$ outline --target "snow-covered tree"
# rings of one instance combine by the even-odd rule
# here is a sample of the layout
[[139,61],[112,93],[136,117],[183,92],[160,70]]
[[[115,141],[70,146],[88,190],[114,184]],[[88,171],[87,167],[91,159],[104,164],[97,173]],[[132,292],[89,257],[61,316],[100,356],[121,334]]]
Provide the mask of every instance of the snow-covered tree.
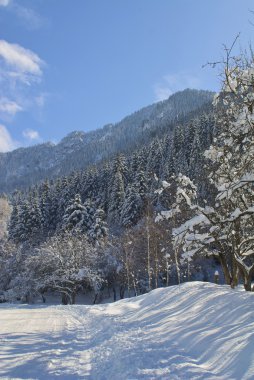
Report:
[[9,225],[9,239],[17,243],[30,242],[30,244],[38,244],[42,237],[42,221],[40,209],[37,196],[32,199],[28,200],[23,200],[20,205],[14,205]]
[[121,213],[121,222],[124,227],[130,227],[136,224],[139,219],[140,219],[142,211],[142,206],[143,204],[142,199],[140,195],[134,187],[129,187],[127,190]]
[[48,180],[47,180],[42,184],[40,194],[40,200],[39,204],[40,208],[42,224],[43,232],[45,239],[48,235],[53,233],[56,227],[57,221],[57,203],[52,190],[51,192],[50,184]]
[[85,207],[82,203],[81,198],[79,194],[76,194],[74,199],[70,201],[70,202],[68,206],[65,211],[65,213],[63,217],[63,225],[64,229],[70,231],[74,229],[78,229],[82,230],[84,226],[84,219],[86,211]]
[[7,236],[7,228],[11,212],[11,208],[7,197],[3,195],[1,196],[0,197],[0,240]]
[[166,196],[166,204],[169,209],[160,211],[155,220],[157,222],[165,220],[169,220],[169,232],[171,235],[173,241],[174,259],[179,284],[181,279],[180,266],[180,258],[183,245],[183,239],[186,234],[178,234],[176,229],[181,226],[184,221],[193,215],[197,197],[197,188],[188,177],[179,173],[178,176],[173,176],[167,181],[162,181],[161,188],[156,191],[160,196]]
[[254,69],[253,60],[235,58],[231,60],[228,49],[225,64],[225,75],[222,89],[215,99],[216,123],[216,133],[213,143],[205,154],[210,163],[209,177],[211,182],[216,188],[218,193],[216,197],[214,207],[204,207],[196,206],[195,215],[192,219],[187,221],[175,231],[175,235],[183,237],[185,242],[186,257],[199,253],[204,253],[216,255],[220,258],[226,280],[233,285],[237,284],[239,275],[243,278],[245,289],[251,291],[251,281],[254,274],[254,241],[253,237],[254,219],[254,163],[253,159],[254,147]]
[[108,234],[108,229],[107,224],[105,220],[105,212],[101,209],[97,209],[95,212],[92,224],[90,229],[89,230],[88,235],[91,240],[95,243],[98,244],[103,242],[107,236]]
[[29,270],[26,282],[29,278],[31,284],[33,284],[38,293],[42,291],[46,288],[56,291],[61,294],[63,303],[75,303],[75,297],[79,286],[83,285],[92,288],[96,293],[100,289],[103,279],[100,272],[98,252],[88,241],[87,237],[84,234],[78,233],[66,233],[54,236],[41,246],[40,248],[33,250],[26,260],[26,265]]
[[125,196],[124,180],[123,175],[122,175],[120,170],[117,170],[117,171],[114,176],[113,180],[112,189],[110,197],[109,212],[111,215],[111,219],[114,223],[120,220],[121,212]]
[[216,127],[217,131],[216,138],[213,144],[206,153],[206,157],[211,161],[213,168],[209,177],[218,190],[215,206],[215,211],[219,217],[218,227],[227,235],[227,242],[233,257],[233,263],[238,269],[243,277],[246,290],[250,290],[252,277],[254,273],[254,242],[252,234],[254,223],[254,164],[253,160],[254,148],[254,65],[253,60],[241,59],[234,59],[230,61],[231,57],[227,56],[223,89],[216,99],[217,121]]

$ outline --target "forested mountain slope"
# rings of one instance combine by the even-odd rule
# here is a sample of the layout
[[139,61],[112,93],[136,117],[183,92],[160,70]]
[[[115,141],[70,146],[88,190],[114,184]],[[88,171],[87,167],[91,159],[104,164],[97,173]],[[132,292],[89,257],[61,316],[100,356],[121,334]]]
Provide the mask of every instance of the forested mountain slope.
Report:
[[185,122],[199,113],[201,108],[207,104],[211,104],[213,93],[208,91],[202,91],[186,89],[173,95],[166,100],[146,107],[128,116],[118,123],[114,124],[109,124],[98,130],[86,133],[81,131],[76,131],[71,133],[55,145],[52,143],[46,143],[26,148],[20,148],[14,151],[6,153],[0,153],[0,192],[8,192],[18,188],[23,188],[36,183],[44,179],[69,174],[72,170],[82,169],[101,160],[108,159],[115,154],[121,152],[131,152],[141,146],[150,142],[154,137],[162,137],[164,133],[170,134],[174,129],[177,124]]
[[[233,287],[243,279],[245,290],[250,291],[254,271],[253,256],[253,145],[253,67],[244,72],[237,79],[228,77],[222,90],[215,99],[211,108],[206,104],[187,115],[185,120],[179,120],[172,128],[168,127],[132,151],[122,152],[82,170],[74,170],[68,175],[45,180],[23,192],[15,192],[10,198],[12,209],[6,240],[0,246],[2,259],[0,288],[3,292],[4,301],[18,298],[28,300],[48,290],[60,292],[63,304],[74,303],[77,292],[92,288],[96,296],[105,284],[116,292],[116,288],[120,289],[120,297],[124,298],[124,291],[141,294],[154,288],[192,279],[211,279],[211,272]],[[230,91],[228,86],[230,82],[239,86]],[[252,84],[246,87],[246,77]]]
[[[128,150],[123,148],[111,157],[65,175],[60,175],[65,168],[64,161],[59,159],[59,167],[62,171],[56,171],[57,167],[53,167],[54,178],[44,179],[29,188],[29,181],[24,192],[14,192],[9,198],[12,207],[12,211],[6,234],[9,238],[0,248],[3,258],[0,287],[4,292],[5,299],[29,298],[48,289],[57,290],[63,295],[63,303],[72,302],[81,286],[99,289],[105,281],[109,286],[122,288],[122,298],[126,287],[126,279],[131,274],[137,294],[155,287],[176,283],[179,272],[173,260],[173,252],[167,223],[154,223],[156,214],[173,204],[177,194],[177,176],[185,180],[185,176],[189,176],[197,186],[197,193],[200,201],[211,198],[212,190],[206,175],[204,151],[212,144],[215,120],[211,104],[207,102],[176,122],[154,125],[153,134],[144,134],[146,139],[140,138],[138,147],[133,143]],[[207,277],[206,266],[198,260],[192,265],[181,267],[181,278],[201,279]],[[64,139],[60,145],[65,146],[64,153],[69,153],[70,164],[79,153],[75,148],[77,141],[82,141],[82,135],[77,133]],[[129,241],[129,234],[133,245],[133,256],[126,272],[126,245]],[[157,193],[162,181],[170,181],[175,178],[168,194]],[[116,140],[123,145],[127,138],[131,141],[131,124],[122,129],[122,139]],[[179,100],[201,92],[188,90],[175,95]],[[81,275],[87,279],[80,281],[81,273],[76,269],[84,266],[88,269]],[[175,222],[180,223],[183,218],[180,214]],[[152,118],[145,125],[152,125],[154,119]],[[80,156],[81,167],[85,163]],[[45,169],[45,175],[49,177],[49,171]],[[36,152],[36,147],[29,150]],[[148,282],[146,273],[150,274]],[[146,249],[149,240],[149,250]],[[172,264],[169,270],[169,260]],[[65,286],[71,280],[71,285]]]

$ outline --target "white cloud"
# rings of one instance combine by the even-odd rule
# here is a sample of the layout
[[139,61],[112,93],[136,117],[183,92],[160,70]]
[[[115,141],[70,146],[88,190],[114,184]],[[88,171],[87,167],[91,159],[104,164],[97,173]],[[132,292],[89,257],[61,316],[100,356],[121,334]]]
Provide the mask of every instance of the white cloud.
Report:
[[36,140],[40,140],[40,137],[38,131],[36,131],[31,129],[27,129],[22,132],[22,133],[25,138],[33,141]]
[[154,86],[154,89],[156,101],[161,101],[167,99],[173,93],[172,90],[164,85],[165,86],[158,84]]
[[161,101],[166,99],[175,92],[183,90],[187,88],[200,88],[200,80],[195,76],[191,74],[183,72],[178,73],[166,75],[163,77],[161,81],[154,86],[154,92],[156,101]]
[[41,66],[43,65],[43,61],[39,57],[38,55],[33,52],[29,50],[24,48],[17,44],[11,44],[4,40],[0,40],[0,57],[4,60],[7,65],[12,67],[16,69],[18,73],[24,73],[33,75],[37,76],[41,76],[42,74]]
[[33,9],[25,7],[24,5],[20,5],[17,1],[13,0],[0,0],[0,6],[4,7],[6,10],[14,14],[22,23],[25,28],[29,30],[41,28],[40,27],[45,24],[45,20],[35,11]]
[[[37,89],[34,85],[40,83],[43,74],[42,69],[45,64],[41,58],[35,53],[17,44],[10,43],[4,40],[0,40],[0,121],[5,122],[4,123],[12,121],[16,113],[21,111],[25,111],[34,107],[42,108],[43,99],[37,93]],[[37,96],[40,98],[36,100]]]
[[10,0],[0,0],[0,6],[6,7],[7,6],[10,4]]
[[40,15],[36,13],[33,9],[22,6],[17,3],[13,3],[11,7],[11,9],[22,22],[27,29],[37,29],[41,27],[45,22]]
[[6,113],[10,115],[15,115],[17,112],[22,111],[23,108],[18,104],[15,102],[8,99],[4,97],[0,98],[0,115],[1,113],[5,114]]
[[17,147],[15,142],[13,140],[6,127],[5,126],[0,124],[0,152],[7,152],[12,150],[16,148]]

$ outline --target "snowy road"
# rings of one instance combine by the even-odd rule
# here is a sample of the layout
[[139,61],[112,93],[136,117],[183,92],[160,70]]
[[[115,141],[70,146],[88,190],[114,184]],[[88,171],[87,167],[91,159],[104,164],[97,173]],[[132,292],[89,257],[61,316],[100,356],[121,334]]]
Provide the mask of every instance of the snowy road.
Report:
[[254,318],[253,313],[254,299],[253,295],[210,284],[196,282],[183,285],[180,290],[176,287],[155,290],[147,295],[111,304],[96,306],[15,306],[1,305],[0,310],[0,379],[92,379],[96,380],[147,379],[185,380],[192,379],[227,380],[245,380],[254,378]]

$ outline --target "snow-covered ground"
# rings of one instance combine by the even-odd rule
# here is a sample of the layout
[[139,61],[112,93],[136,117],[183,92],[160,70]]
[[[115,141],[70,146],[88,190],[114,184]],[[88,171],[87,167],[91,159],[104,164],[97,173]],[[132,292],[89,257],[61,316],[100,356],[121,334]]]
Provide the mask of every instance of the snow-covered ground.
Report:
[[90,306],[44,306],[10,305],[4,304],[0,306],[0,379],[92,379],[96,380],[147,379],[188,380],[186,379],[233,380],[254,379],[254,294],[233,290],[226,286],[219,286],[208,283],[191,282],[178,286],[155,290],[146,295],[109,304]]

